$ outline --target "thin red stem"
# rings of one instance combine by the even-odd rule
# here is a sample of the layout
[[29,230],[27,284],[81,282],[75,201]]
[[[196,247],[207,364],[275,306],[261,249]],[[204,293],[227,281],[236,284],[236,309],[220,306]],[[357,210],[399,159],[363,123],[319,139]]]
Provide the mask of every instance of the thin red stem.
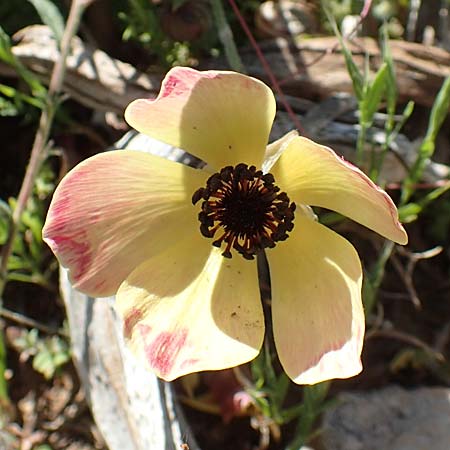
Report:
[[267,75],[274,90],[279,96],[280,100],[294,125],[301,134],[305,134],[304,130],[297,116],[292,109],[287,100],[282,90],[263,53],[257,43],[253,35],[241,13],[234,0],[228,0],[235,14],[238,19],[243,30],[247,36],[257,55]]
[[[434,189],[444,186],[450,181],[447,180],[441,180],[431,183],[417,183],[411,186],[412,187],[417,190],[421,190]],[[402,185],[399,183],[389,183],[386,185],[386,189],[391,190],[398,190],[402,188]]]

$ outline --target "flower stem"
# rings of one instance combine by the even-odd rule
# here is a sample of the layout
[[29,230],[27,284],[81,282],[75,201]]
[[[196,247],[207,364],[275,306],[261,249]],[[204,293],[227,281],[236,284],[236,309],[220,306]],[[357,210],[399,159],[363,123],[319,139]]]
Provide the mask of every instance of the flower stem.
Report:
[[360,128],[358,134],[357,142],[356,155],[356,165],[358,166],[362,165],[364,152],[364,147],[366,139],[366,134],[367,128],[364,122],[360,120]]
[[303,128],[297,116],[292,109],[284,94],[284,93],[280,87],[279,83],[271,69],[270,65],[264,55],[257,43],[252,33],[240,11],[235,1],[236,0],[228,0],[230,5],[238,20],[244,32],[247,36],[256,53],[258,58],[262,65],[270,81],[272,89],[278,94],[279,98],[291,120],[300,133],[304,135],[305,133]]

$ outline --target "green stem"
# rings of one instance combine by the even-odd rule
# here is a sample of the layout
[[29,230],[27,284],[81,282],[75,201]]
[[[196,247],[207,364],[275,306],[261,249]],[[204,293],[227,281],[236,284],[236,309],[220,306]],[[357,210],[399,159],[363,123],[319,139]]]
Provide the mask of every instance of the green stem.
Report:
[[219,39],[224,47],[226,57],[231,68],[235,71],[245,73],[245,69],[238,52],[233,36],[232,31],[227,21],[224,9],[221,0],[211,0],[212,11],[218,32]]
[[370,290],[365,290],[364,294],[364,304],[366,317],[371,313],[375,305],[377,293],[383,279],[385,272],[385,268],[388,261],[395,247],[395,243],[391,241],[385,241],[384,245],[379,255],[375,265],[372,269],[368,279],[369,280]]
[[361,165],[363,161],[364,145],[365,144],[367,127],[366,127],[365,123],[360,121],[360,128],[358,134],[357,144],[356,155],[356,164],[357,166]]

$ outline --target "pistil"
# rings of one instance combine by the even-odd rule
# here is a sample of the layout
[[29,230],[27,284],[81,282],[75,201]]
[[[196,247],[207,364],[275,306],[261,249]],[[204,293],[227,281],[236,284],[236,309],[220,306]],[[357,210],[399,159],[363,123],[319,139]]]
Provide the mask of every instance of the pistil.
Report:
[[295,203],[290,203],[289,197],[276,186],[273,175],[269,173],[265,174],[260,170],[256,170],[255,166],[249,166],[243,163],[234,166],[226,166],[219,172],[214,174],[207,180],[206,187],[199,188],[192,196],[193,205],[202,200],[201,210],[198,216],[200,223],[200,232],[207,238],[216,238],[211,244],[219,248],[224,245],[223,257],[232,258],[232,248],[246,259],[251,259],[265,248],[273,248],[277,242],[286,240],[289,232],[293,229]]

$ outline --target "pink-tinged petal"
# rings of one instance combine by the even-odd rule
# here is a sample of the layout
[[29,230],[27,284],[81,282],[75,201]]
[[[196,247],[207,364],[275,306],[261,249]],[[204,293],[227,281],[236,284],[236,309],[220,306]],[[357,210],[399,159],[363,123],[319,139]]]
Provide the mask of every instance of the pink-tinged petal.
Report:
[[204,160],[216,170],[228,165],[235,165],[240,162],[261,166],[265,149],[275,113],[275,101],[271,90],[261,81],[238,73],[222,71],[198,71],[189,68],[175,67],[168,72],[162,84],[161,91],[156,100],[139,99],[131,103],[125,111],[125,118],[130,125],[140,132],[185,150]]
[[360,359],[362,347],[365,323],[361,297],[362,270],[358,256],[352,245],[342,237],[320,224],[301,214],[296,215],[294,229],[287,241],[279,244],[267,252],[272,286],[272,312],[275,343],[282,366],[290,378],[298,384],[314,384],[328,379],[352,377],[362,370]]
[[398,212],[395,205],[387,194],[370,180],[361,170],[339,157],[329,148],[302,137],[296,137],[290,141],[287,147],[273,167],[271,171],[275,178],[276,182],[295,202],[327,208],[338,212],[390,239],[400,244],[406,244],[408,239],[407,234],[398,219]]
[[106,296],[115,293],[124,279],[143,261],[183,238],[184,233],[198,228],[197,213],[191,202],[192,193],[205,183],[206,173],[142,152],[122,150],[99,154],[81,163],[65,177],[55,191],[43,231],[43,237],[56,255],[63,266],[68,268],[70,278],[75,288],[94,296]]
[[259,293],[256,264],[235,256],[231,260],[221,256],[221,250],[211,246],[205,238],[196,233],[166,251],[145,262],[134,271],[121,286],[117,294],[116,307],[124,321],[124,333],[134,354],[152,371],[162,378],[169,381],[186,374],[199,371],[224,369],[244,363],[256,357],[262,344],[264,332],[264,321]]

